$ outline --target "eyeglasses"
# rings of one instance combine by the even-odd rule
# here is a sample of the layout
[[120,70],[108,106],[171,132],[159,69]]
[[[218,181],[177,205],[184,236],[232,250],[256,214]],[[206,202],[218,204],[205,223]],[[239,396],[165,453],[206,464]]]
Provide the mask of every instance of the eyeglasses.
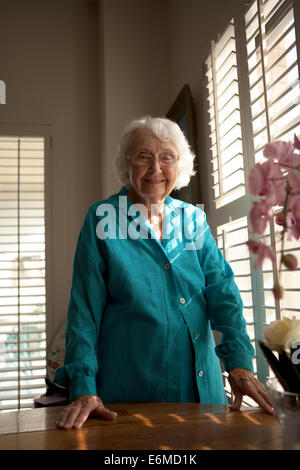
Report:
[[[152,154],[145,152],[140,152],[136,154],[131,156],[127,154],[127,157],[131,162],[137,166],[144,167],[150,166],[153,162],[154,162],[155,158]],[[178,162],[178,158],[174,155],[172,153],[164,152],[160,154],[156,158],[159,162],[160,166],[167,167],[175,166]]]

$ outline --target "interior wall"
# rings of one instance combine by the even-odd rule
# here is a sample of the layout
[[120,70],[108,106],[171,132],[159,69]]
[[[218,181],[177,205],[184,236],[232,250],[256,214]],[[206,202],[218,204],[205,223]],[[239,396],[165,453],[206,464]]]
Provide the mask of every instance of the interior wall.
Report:
[[0,38],[1,77],[6,83],[7,96],[6,105],[0,105],[0,124],[12,124],[16,126],[33,126],[42,124],[51,130],[53,148],[46,156],[50,161],[51,175],[46,175],[51,181],[50,196],[52,212],[48,216],[51,225],[47,227],[51,238],[52,250],[50,263],[51,271],[46,274],[51,280],[51,292],[47,292],[52,310],[47,312],[47,335],[49,342],[65,315],[69,294],[75,245],[83,218],[88,205],[101,198],[99,138],[98,73],[98,27],[97,6],[95,2],[88,2],[61,0],[42,1],[38,0],[1,0]]
[[120,189],[120,184],[114,174],[112,162],[125,125],[131,120],[146,114],[157,116],[167,113],[170,100],[169,89],[169,68],[168,57],[169,45],[167,9],[167,2],[159,0],[144,1],[138,0],[103,0],[98,3],[102,10],[103,32],[104,68],[105,130],[105,173],[106,177],[104,189],[106,197]]

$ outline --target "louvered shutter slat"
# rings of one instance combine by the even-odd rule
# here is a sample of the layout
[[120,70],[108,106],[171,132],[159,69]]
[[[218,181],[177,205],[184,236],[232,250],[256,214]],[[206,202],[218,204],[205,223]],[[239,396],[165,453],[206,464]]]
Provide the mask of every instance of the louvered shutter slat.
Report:
[[[207,69],[206,73],[210,114],[210,134],[211,146],[213,186],[216,208],[222,207],[245,194],[243,151],[241,147],[241,121],[237,65],[235,29],[233,19],[218,41],[212,43],[212,52],[206,62]],[[238,154],[240,158],[234,159]]]
[[1,136],[0,141],[0,179],[1,183],[0,200],[0,410],[12,410],[32,407],[34,397],[45,392],[46,358],[46,315],[45,260],[45,212],[44,189],[44,138]]

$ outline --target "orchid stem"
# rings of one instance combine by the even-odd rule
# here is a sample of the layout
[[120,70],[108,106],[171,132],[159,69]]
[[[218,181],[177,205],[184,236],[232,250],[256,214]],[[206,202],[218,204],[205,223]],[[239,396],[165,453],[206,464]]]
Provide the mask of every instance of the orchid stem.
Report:
[[287,229],[287,222],[286,218],[288,209],[288,201],[290,194],[290,186],[288,181],[287,180],[285,200],[283,212],[284,214],[283,226],[283,230],[281,236],[281,253],[279,271],[279,279],[280,283],[281,281],[282,268],[281,270],[282,263],[282,256],[283,258],[285,236]]

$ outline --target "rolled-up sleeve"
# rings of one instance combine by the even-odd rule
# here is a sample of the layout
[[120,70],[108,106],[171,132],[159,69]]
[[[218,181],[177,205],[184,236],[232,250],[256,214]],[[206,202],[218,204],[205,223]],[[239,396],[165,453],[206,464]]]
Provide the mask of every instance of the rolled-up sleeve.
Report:
[[97,243],[95,230],[96,226],[94,212],[90,209],[86,216],[80,232],[74,257],[72,281],[68,310],[66,329],[66,352],[64,365],[57,370],[54,379],[54,383],[69,389],[69,396],[70,402],[80,395],[97,395],[96,382],[96,375],[99,367],[96,350],[102,314],[107,300],[107,291],[104,276],[106,267]]
[[205,220],[205,226],[204,243],[202,253],[202,267],[205,277],[205,295],[207,303],[209,317],[212,329],[222,333],[222,338],[220,344],[216,346],[216,353],[223,363],[226,372],[233,368],[244,368],[253,372],[253,364],[254,350],[247,332],[245,319],[243,315],[243,302],[239,291],[234,279],[233,271],[217,246],[209,227]]

